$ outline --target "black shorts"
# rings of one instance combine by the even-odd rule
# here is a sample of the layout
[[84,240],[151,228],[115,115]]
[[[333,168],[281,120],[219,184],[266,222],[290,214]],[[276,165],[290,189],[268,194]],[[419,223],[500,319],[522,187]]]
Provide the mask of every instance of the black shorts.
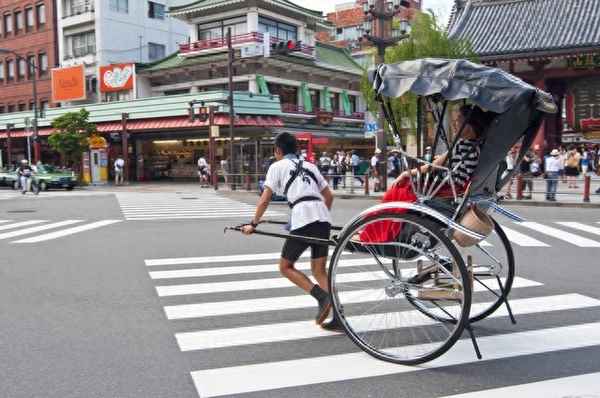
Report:
[[572,167],[566,166],[565,169],[565,175],[568,176],[577,177],[579,174],[579,169],[576,167]]
[[[283,247],[281,257],[293,263],[295,263],[306,249],[311,248],[311,258],[316,259],[328,256],[329,246],[327,245],[323,245],[313,244],[294,239],[287,239]],[[290,232],[293,235],[305,236],[323,239],[329,239],[330,235],[331,225],[326,222],[314,222],[305,226]]]

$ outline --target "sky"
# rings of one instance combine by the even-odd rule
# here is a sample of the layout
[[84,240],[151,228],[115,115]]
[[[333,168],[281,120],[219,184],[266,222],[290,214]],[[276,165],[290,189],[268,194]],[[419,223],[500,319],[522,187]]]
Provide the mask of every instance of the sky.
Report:
[[[423,0],[423,10],[431,9],[440,17],[440,21],[446,22],[449,17],[454,0]],[[330,12],[334,10],[336,4],[351,2],[353,0],[290,0],[304,7],[311,9],[320,10],[324,12]]]

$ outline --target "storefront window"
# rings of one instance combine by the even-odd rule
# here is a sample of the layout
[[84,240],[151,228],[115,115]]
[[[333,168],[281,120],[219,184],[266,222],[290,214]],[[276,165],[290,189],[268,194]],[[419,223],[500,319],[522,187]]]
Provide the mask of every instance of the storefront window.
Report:
[[274,95],[279,95],[281,104],[297,105],[298,101],[298,87],[282,85],[278,84],[268,83],[269,92]]

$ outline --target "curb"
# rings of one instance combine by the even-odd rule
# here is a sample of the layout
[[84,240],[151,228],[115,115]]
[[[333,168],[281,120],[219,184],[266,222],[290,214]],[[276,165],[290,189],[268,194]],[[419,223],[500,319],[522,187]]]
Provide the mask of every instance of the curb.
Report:
[[595,209],[600,208],[600,203],[588,203],[580,202],[582,203],[572,202],[556,202],[536,201],[526,200],[528,201],[518,200],[506,200],[502,203],[512,206],[531,207],[559,208],[591,208]]

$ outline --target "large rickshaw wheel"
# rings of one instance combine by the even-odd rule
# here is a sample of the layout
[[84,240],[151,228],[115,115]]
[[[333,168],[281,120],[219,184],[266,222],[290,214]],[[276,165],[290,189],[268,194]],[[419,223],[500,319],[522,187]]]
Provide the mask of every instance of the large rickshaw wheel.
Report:
[[[398,364],[413,365],[430,361],[440,356],[450,349],[461,335],[468,321],[471,302],[471,279],[460,253],[438,224],[417,215],[388,212],[365,218],[353,223],[340,237],[330,263],[330,289],[335,311],[339,316],[346,333],[362,350],[379,359]],[[366,235],[360,244],[355,238],[358,233],[368,227],[367,232],[380,228],[394,228],[403,230],[396,239],[376,243]]]

